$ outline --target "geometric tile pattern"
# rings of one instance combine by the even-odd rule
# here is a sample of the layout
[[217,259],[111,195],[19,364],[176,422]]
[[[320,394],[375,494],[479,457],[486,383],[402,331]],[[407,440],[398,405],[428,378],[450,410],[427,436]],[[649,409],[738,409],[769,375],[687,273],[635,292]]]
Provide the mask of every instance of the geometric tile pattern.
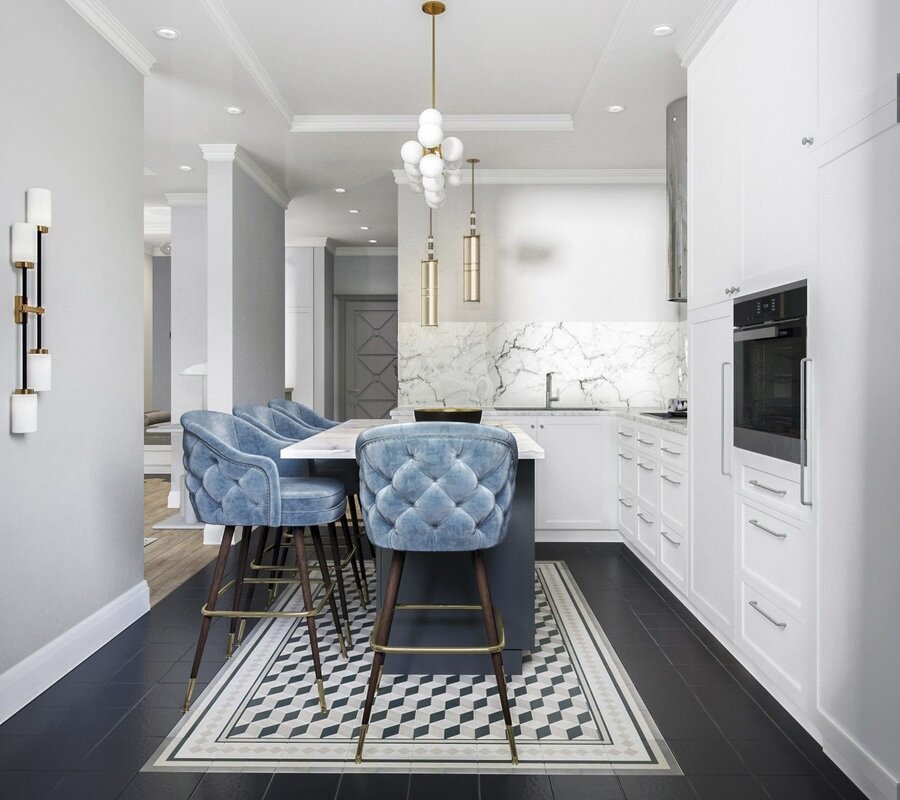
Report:
[[[534,649],[524,657],[522,674],[511,676],[508,683],[520,762],[515,768],[509,762],[501,709],[493,675],[383,675],[367,737],[364,764],[352,764],[371,659],[368,640],[374,620],[374,608],[364,609],[350,592],[352,643],[347,660],[340,655],[335,629],[326,615],[317,620],[329,713],[320,713],[305,623],[291,619],[262,620],[143,769],[170,769],[334,771],[351,768],[359,771],[560,772],[682,774],[563,562],[537,562],[535,578],[536,639]],[[279,603],[288,611],[303,607],[297,591],[286,594]]]

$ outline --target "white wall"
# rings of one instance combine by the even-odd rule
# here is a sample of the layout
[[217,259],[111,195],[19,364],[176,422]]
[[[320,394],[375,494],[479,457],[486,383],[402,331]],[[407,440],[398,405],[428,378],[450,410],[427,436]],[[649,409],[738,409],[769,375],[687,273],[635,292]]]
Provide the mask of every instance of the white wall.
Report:
[[292,399],[310,406],[315,404],[315,372],[314,361],[315,339],[314,314],[314,277],[315,247],[287,247],[285,251],[285,378],[286,388],[292,388]]
[[153,257],[145,251],[143,259],[143,298],[144,320],[144,406],[145,410],[153,408],[153,369],[154,365],[153,356]]
[[152,340],[152,405],[146,407],[158,410],[171,411],[171,403],[171,258],[167,256],[153,256]]
[[[0,434],[0,506],[3,510],[0,568],[0,674],[67,632],[96,612],[143,585],[143,609],[147,607],[142,558],[143,265],[142,220],[142,77],[66,4],[51,0],[6,0],[0,32],[0,103],[9,118],[0,130],[0,251],[2,294],[6,303],[19,291],[20,275],[9,266],[7,225],[25,218],[25,189],[34,185],[53,191],[53,228],[45,239],[46,343],[53,355],[53,390],[39,397],[39,431],[28,435]],[[18,330],[8,314],[0,327],[0,382],[7,397],[18,383]],[[12,671],[0,676],[0,689],[9,691]],[[78,648],[57,652],[62,665]],[[0,693],[0,719],[8,707]],[[12,700],[25,704],[31,697],[21,694]],[[118,631],[105,629],[103,638]]]

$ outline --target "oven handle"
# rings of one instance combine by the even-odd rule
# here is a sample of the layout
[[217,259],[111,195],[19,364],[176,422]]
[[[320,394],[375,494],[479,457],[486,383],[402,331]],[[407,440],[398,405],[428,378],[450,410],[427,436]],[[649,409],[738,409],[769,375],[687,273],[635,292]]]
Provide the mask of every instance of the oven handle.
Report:
[[805,494],[805,485],[806,479],[805,472],[807,465],[807,448],[808,444],[807,433],[807,367],[812,359],[808,358],[802,358],[800,364],[800,499],[802,504],[806,506],[813,506],[812,500],[807,500]]
[[721,434],[721,462],[720,469],[722,476],[731,477],[731,473],[726,470],[726,375],[726,368],[731,366],[731,362],[723,362],[721,368],[722,413]]
[[778,338],[779,334],[779,327],[770,326],[762,328],[747,330],[736,329],[734,332],[734,342],[762,340]]

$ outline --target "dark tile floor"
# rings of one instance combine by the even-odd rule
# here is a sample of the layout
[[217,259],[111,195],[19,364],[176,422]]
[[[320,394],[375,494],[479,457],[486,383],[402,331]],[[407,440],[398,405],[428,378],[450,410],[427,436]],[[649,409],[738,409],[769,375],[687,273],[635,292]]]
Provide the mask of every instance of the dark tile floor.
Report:
[[[685,773],[683,777],[597,776],[322,774],[141,773],[137,772],[180,718],[180,707],[212,564],[0,727],[0,797],[15,800],[107,800],[198,800],[202,798],[254,800],[302,797],[306,800],[444,800],[504,800],[679,800],[683,798],[706,800],[831,800],[863,797],[802,729],[621,544],[538,545],[539,559],[565,559]],[[214,622],[197,693],[224,663],[227,621]]]

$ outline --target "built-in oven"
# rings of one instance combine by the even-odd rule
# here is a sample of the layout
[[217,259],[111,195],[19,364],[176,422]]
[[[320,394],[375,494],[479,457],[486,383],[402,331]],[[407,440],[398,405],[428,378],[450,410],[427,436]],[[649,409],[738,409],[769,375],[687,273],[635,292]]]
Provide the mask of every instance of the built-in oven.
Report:
[[804,391],[802,376],[807,347],[807,283],[802,282],[746,297],[734,303],[734,446],[743,449],[800,464],[801,459]]

